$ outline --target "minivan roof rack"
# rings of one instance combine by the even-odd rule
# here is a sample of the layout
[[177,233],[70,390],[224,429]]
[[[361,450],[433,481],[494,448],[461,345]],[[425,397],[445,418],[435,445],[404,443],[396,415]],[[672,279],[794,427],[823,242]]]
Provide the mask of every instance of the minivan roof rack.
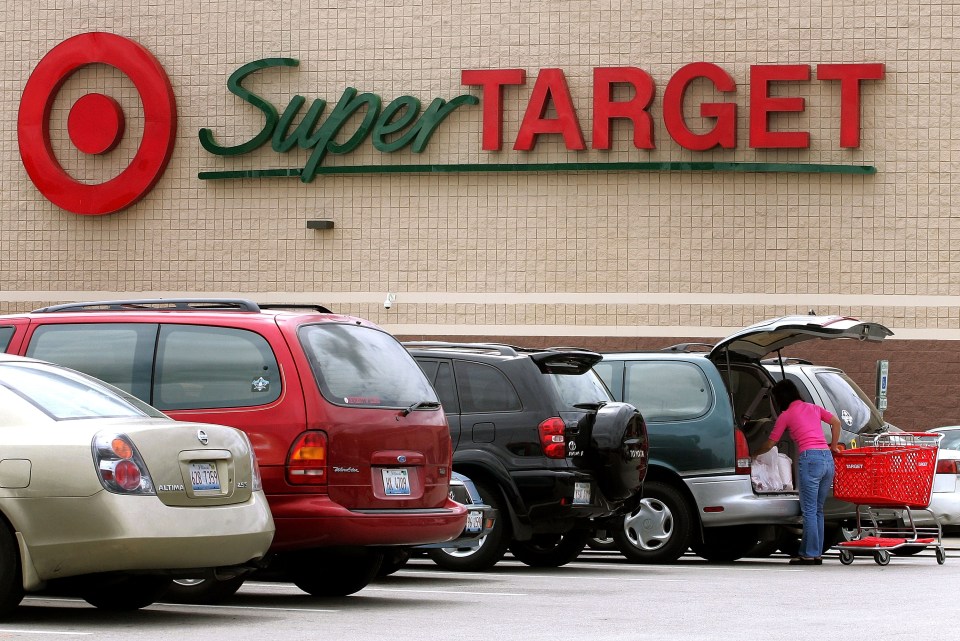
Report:
[[112,311],[172,310],[181,311],[229,311],[260,312],[260,307],[252,301],[244,299],[163,298],[155,299],[139,299],[77,302],[55,305],[36,309],[31,313],[47,313],[68,311],[83,312]]
[[327,307],[317,304],[298,304],[276,303],[259,303],[259,309],[280,309],[303,310],[316,311],[314,312],[329,314],[335,313]]
[[677,344],[661,349],[661,351],[678,352],[710,352],[714,347],[714,345],[707,343],[692,342],[690,343],[683,343]]

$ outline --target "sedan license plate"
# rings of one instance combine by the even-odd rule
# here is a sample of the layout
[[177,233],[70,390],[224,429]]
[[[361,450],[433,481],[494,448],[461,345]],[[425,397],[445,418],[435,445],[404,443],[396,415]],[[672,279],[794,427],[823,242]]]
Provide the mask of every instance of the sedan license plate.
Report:
[[468,513],[465,529],[469,533],[476,533],[481,531],[483,526],[482,517],[482,512],[479,510],[470,510]]
[[198,463],[190,463],[189,470],[193,491],[219,491],[221,488],[217,469],[215,463],[205,462]]
[[387,495],[411,495],[408,470],[404,468],[381,469],[383,482],[384,490]]
[[590,483],[585,483],[577,482],[575,485],[573,501],[573,505],[585,505],[590,504],[590,496],[591,492]]

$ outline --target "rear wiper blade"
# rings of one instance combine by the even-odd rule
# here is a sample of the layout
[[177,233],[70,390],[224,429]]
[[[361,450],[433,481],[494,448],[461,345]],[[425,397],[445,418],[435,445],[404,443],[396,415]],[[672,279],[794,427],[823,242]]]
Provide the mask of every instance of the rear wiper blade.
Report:
[[436,408],[440,407],[440,403],[435,401],[419,401],[414,403],[402,410],[401,409],[400,415],[405,417],[413,411],[417,409],[426,408]]

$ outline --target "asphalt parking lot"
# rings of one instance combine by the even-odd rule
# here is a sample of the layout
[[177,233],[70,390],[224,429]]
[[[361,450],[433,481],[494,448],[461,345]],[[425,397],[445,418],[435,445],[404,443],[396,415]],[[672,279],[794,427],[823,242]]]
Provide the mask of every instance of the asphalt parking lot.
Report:
[[770,641],[861,636],[883,640],[945,638],[943,625],[960,617],[960,608],[951,588],[960,581],[960,537],[946,537],[947,563],[938,565],[931,549],[908,557],[895,556],[887,566],[880,567],[869,558],[857,558],[851,566],[842,566],[834,553],[820,567],[792,567],[784,555],[711,565],[690,554],[669,565],[632,565],[615,554],[587,551],[575,562],[557,569],[532,569],[508,557],[488,572],[471,574],[443,571],[425,558],[416,558],[394,575],[379,580],[351,597],[321,600],[309,596],[287,583],[248,582],[235,597],[216,606],[189,606],[159,603],[134,613],[109,613],[75,599],[28,597],[10,619],[0,624],[0,639],[136,639],[140,641],[182,641],[196,638],[268,641],[315,639],[454,641],[487,639],[532,641],[585,640],[714,641],[725,638],[741,641]]

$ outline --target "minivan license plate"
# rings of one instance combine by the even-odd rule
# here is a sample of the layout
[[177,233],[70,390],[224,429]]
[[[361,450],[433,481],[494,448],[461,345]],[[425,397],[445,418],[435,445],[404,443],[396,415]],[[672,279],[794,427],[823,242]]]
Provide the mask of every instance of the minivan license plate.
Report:
[[408,470],[404,468],[381,469],[383,482],[384,490],[387,495],[411,495]]
[[217,469],[214,463],[207,462],[189,463],[189,471],[192,487],[194,491],[219,491],[221,488]]
[[575,485],[573,501],[573,505],[585,505],[590,503],[590,484],[578,482]]

